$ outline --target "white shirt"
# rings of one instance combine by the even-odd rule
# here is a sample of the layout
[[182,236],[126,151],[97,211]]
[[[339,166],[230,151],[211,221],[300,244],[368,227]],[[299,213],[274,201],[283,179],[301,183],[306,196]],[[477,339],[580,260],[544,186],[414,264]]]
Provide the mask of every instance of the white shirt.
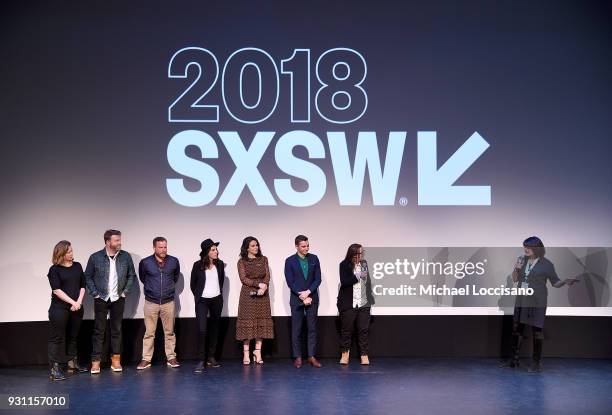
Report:
[[[353,307],[361,307],[367,303],[367,301],[364,297],[365,289],[366,291],[365,284],[365,279],[360,278],[362,272],[362,268],[361,263],[355,265],[354,271],[354,275],[358,278],[358,282],[353,285]],[[364,269],[363,272],[367,272]]]
[[109,299],[113,302],[117,301],[119,299],[118,288],[118,279],[116,267],[116,261],[119,251],[114,255],[114,258],[111,258],[108,254],[108,252],[106,252],[108,258],[110,262],[108,291],[109,295]]
[[205,271],[207,275],[206,276],[206,280],[203,292],[202,293],[202,297],[207,298],[213,298],[220,295],[220,290],[217,267],[214,265],[212,265],[212,268]]

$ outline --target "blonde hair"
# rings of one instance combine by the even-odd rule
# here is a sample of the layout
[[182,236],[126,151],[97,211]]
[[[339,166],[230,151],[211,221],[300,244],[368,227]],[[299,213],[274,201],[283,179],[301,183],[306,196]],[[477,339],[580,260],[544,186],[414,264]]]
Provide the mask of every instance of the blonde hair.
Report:
[[52,261],[53,265],[58,265],[62,263],[66,254],[71,246],[70,242],[66,240],[60,240],[55,246],[53,250]]

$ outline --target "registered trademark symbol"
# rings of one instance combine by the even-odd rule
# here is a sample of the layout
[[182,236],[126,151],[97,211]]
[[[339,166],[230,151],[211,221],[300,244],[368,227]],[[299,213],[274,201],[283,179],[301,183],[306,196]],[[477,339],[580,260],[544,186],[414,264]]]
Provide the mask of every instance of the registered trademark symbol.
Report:
[[400,205],[402,206],[406,206],[408,205],[408,201],[407,197],[400,197],[399,202]]

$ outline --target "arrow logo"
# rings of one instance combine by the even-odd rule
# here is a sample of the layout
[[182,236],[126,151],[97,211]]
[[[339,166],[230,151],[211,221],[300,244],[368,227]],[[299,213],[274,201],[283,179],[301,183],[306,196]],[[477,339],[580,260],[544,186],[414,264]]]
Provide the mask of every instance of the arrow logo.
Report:
[[475,131],[458,150],[438,169],[437,164],[437,144],[436,131],[418,132],[418,205],[491,205],[491,186],[452,186],[456,181],[484,152],[491,145],[479,134]]

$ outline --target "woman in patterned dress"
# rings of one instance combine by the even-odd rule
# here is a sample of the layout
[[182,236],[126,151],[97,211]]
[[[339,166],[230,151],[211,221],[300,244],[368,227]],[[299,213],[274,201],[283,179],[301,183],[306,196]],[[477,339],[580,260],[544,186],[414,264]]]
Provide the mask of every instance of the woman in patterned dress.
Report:
[[250,342],[255,338],[255,349],[253,355],[255,363],[262,364],[261,349],[263,339],[272,339],[274,335],[268,287],[270,279],[270,274],[267,257],[263,256],[257,239],[250,236],[244,239],[241,247],[240,258],[237,265],[239,275],[242,285],[239,301],[238,314],[236,326],[236,339],[243,342],[243,364],[250,365]]

